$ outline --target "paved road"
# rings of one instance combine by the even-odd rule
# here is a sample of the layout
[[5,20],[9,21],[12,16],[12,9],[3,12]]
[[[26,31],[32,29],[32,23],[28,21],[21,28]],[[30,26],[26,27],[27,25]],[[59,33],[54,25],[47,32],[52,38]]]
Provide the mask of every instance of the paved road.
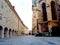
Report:
[[40,37],[28,36],[22,36],[20,37],[10,38],[0,39],[0,45],[60,45],[60,37],[51,37],[53,38],[49,37]]

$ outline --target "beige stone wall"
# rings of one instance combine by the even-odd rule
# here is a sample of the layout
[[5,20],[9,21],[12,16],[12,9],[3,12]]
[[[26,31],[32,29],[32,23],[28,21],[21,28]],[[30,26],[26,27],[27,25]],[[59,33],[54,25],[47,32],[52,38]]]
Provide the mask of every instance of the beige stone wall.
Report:
[[[57,10],[58,7],[57,6],[60,5],[59,2],[60,2],[60,0],[58,1],[58,0],[42,0],[40,3],[39,2],[36,9],[38,9],[38,14],[37,15],[38,15],[38,21],[37,22],[38,22],[39,26],[38,26],[40,29],[39,29],[39,31],[44,29],[45,30],[45,28],[43,28],[44,23],[49,23],[46,25],[45,26],[48,26],[48,31],[52,26],[56,26],[59,25],[57,24],[58,20],[54,20],[52,19],[52,12],[51,12],[51,1],[54,1],[55,3],[58,3],[55,5],[56,6],[56,15],[59,16],[57,15],[58,13],[57,13],[58,11]],[[42,10],[42,5],[44,3],[46,4],[46,11],[47,11],[47,21],[43,21],[43,10]],[[37,25],[35,25],[36,21],[34,21],[34,20],[36,20],[36,18],[34,18],[35,15],[37,17],[36,14],[37,12],[35,10],[33,10],[33,21],[32,22],[33,24],[32,24],[34,28],[34,24],[36,27]],[[50,25],[51,27],[49,27]],[[51,21],[49,22],[49,21]],[[34,31],[35,32],[35,30]],[[58,5],[57,5],[58,4]],[[35,8],[34,8],[35,9]],[[58,18],[57,18],[58,19]],[[40,26],[40,27],[39,27]],[[36,28],[35,28],[36,29]],[[37,31],[37,30],[36,31]]]
[[38,11],[35,9],[38,7],[33,7],[34,11],[33,9],[33,13],[32,24],[32,30],[35,35],[37,32],[37,23],[38,15]]
[[27,29],[21,20],[19,20],[19,29],[18,34],[19,36],[24,35],[29,33],[28,27]]
[[27,34],[29,34],[29,30],[25,27],[24,28],[24,32],[25,36]]
[[28,28],[25,27],[27,26],[25,26],[20,18],[13,7],[10,6],[12,6],[9,1],[7,3],[6,0],[0,0],[0,16],[1,14],[0,18],[3,18],[1,19],[0,20],[0,26],[4,27],[3,28],[3,32],[2,36],[4,33],[4,28],[7,27],[9,31],[10,28],[13,32],[13,30],[18,32],[17,36],[18,34],[19,36],[23,34],[21,34],[22,32],[25,33],[23,32],[27,33],[28,32]]
[[[0,25],[4,26],[2,27],[7,27],[12,29],[13,30],[18,30],[18,18],[16,14],[12,11],[8,5],[4,0],[0,0],[0,14],[2,14],[2,20],[0,20]],[[2,7],[3,5],[3,9]]]
[[38,16],[40,16],[40,20],[38,21],[42,22],[43,18],[42,7],[42,3],[45,3],[46,5],[47,17],[48,21],[51,21],[52,19],[51,8],[51,1],[56,1],[54,0],[44,0],[40,2],[38,7],[40,11],[40,15]]
[[29,30],[28,29],[24,24],[22,28],[23,28],[23,31],[24,35],[29,34]]

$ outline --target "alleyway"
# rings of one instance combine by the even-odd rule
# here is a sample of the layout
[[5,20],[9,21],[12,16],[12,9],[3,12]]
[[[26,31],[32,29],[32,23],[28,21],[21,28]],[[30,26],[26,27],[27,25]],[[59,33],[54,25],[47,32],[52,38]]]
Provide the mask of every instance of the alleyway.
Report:
[[60,43],[60,38],[58,37],[53,38],[55,37],[48,37],[50,38],[46,37],[40,37],[28,36],[22,36],[20,37],[10,38],[6,39],[8,38],[2,39],[0,39],[0,45],[59,45]]

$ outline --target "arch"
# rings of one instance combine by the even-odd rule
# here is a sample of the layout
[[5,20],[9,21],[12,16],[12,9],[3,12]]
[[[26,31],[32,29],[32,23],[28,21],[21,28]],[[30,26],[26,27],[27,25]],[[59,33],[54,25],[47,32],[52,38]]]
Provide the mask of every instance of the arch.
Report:
[[4,29],[4,37],[7,37],[8,29],[6,26]]
[[51,1],[51,10],[52,16],[52,20],[57,20],[56,10],[55,6],[55,2],[53,1]]
[[13,29],[12,32],[12,36],[14,36],[15,31]]
[[15,31],[15,36],[17,36],[17,31]]
[[14,32],[14,30],[11,31]]
[[3,28],[4,27],[0,26],[0,39],[2,36],[2,32]]
[[11,37],[11,29],[9,29],[9,37]]
[[4,27],[0,26],[0,30],[4,29],[2,28]]
[[11,31],[11,29],[8,30]]
[[17,31],[14,32],[17,33]]
[[3,29],[7,31],[9,29],[6,27]]
[[47,13],[46,9],[46,5],[43,1],[42,5],[42,9],[43,15],[43,21],[47,21]]

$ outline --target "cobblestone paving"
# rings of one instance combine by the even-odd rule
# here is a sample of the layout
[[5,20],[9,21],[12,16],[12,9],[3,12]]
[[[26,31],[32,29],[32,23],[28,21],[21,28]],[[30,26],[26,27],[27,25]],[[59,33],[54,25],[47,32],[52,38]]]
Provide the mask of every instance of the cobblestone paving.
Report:
[[60,45],[60,37],[40,37],[28,36],[21,36],[21,37],[9,38],[0,39],[0,45]]

